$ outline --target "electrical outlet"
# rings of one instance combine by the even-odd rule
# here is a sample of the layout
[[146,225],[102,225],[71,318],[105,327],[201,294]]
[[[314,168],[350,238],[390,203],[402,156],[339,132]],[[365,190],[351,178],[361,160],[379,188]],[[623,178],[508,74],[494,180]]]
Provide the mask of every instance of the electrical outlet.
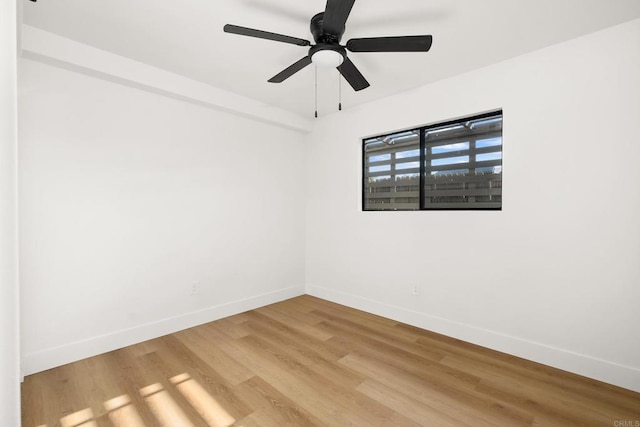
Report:
[[196,295],[199,294],[200,289],[200,285],[199,282],[193,282],[191,286],[191,290],[190,294],[192,295]]
[[416,296],[420,295],[420,289],[419,285],[413,285],[412,290],[412,295]]

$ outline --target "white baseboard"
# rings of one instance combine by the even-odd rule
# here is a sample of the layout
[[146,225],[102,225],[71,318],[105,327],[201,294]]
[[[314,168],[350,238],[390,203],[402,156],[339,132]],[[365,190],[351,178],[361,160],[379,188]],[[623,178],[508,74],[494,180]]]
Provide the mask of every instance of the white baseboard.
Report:
[[23,355],[22,364],[24,375],[29,375],[69,363],[169,334],[236,314],[278,302],[304,294],[304,286],[288,288],[244,299],[221,304],[204,309],[150,323],[100,336],[94,337]]
[[539,343],[457,322],[358,296],[323,287],[307,285],[307,294],[323,299],[378,315],[468,342],[577,374],[635,391],[640,393],[640,369],[622,365]]

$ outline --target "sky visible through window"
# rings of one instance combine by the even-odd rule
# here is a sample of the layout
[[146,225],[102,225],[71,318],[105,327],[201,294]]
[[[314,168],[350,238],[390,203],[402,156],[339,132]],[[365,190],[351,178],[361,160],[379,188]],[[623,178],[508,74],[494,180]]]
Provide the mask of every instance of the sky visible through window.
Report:
[[[437,155],[470,150],[470,142],[461,142],[433,147],[431,153]],[[468,163],[471,160],[469,155],[461,155],[430,160],[430,166],[442,166]],[[475,143],[477,149],[500,146],[502,143],[502,138],[497,137],[479,140]],[[476,154],[475,161],[479,162],[497,160],[502,160],[502,152],[496,152]],[[395,159],[400,160],[410,158],[419,157],[420,154],[419,149],[409,149],[405,151],[400,151],[395,153]],[[416,169],[420,167],[419,161],[412,162],[397,163],[394,169],[399,171],[410,169]],[[391,164],[369,166],[369,173],[392,171]],[[381,154],[369,157],[369,162],[386,162],[391,161],[391,154]],[[485,168],[478,168],[479,172],[490,173],[488,172],[501,173],[501,166],[496,166]],[[443,172],[433,171],[432,175],[455,172],[462,173],[468,172],[468,169],[459,169],[461,170]],[[377,178],[387,178],[391,176],[385,176]],[[402,176],[410,176],[411,174]]]

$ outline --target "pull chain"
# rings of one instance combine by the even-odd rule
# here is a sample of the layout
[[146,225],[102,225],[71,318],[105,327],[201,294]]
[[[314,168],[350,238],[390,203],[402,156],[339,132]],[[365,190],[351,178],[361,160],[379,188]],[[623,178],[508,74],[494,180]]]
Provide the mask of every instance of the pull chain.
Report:
[[314,67],[315,71],[315,118],[318,118],[318,79],[317,66]]
[[341,103],[342,97],[342,93],[341,89],[342,83],[341,85],[342,80],[340,72],[338,72],[339,88],[339,111],[342,111],[342,101]]

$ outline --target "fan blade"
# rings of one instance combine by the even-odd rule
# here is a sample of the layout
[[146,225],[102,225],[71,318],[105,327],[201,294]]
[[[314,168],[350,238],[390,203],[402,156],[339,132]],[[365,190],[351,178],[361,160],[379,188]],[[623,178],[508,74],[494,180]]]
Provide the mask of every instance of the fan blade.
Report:
[[345,58],[343,63],[337,68],[342,75],[352,87],[355,91],[359,91],[364,89],[370,86],[370,85],[364,77],[356,67],[350,60],[349,58]]
[[302,39],[270,32],[228,24],[224,26],[224,32],[258,38],[270,40],[302,46],[310,46],[311,43],[307,40]]
[[352,39],[347,42],[346,47],[350,52],[426,52],[430,50],[432,43],[432,35],[420,35],[418,36],[382,37]]
[[346,21],[356,0],[327,0],[326,6],[323,19],[323,32],[336,36],[340,36],[344,33]]
[[312,62],[310,56],[305,56],[305,57],[293,64],[267,81],[273,83],[280,83],[282,82],[307,66]]

